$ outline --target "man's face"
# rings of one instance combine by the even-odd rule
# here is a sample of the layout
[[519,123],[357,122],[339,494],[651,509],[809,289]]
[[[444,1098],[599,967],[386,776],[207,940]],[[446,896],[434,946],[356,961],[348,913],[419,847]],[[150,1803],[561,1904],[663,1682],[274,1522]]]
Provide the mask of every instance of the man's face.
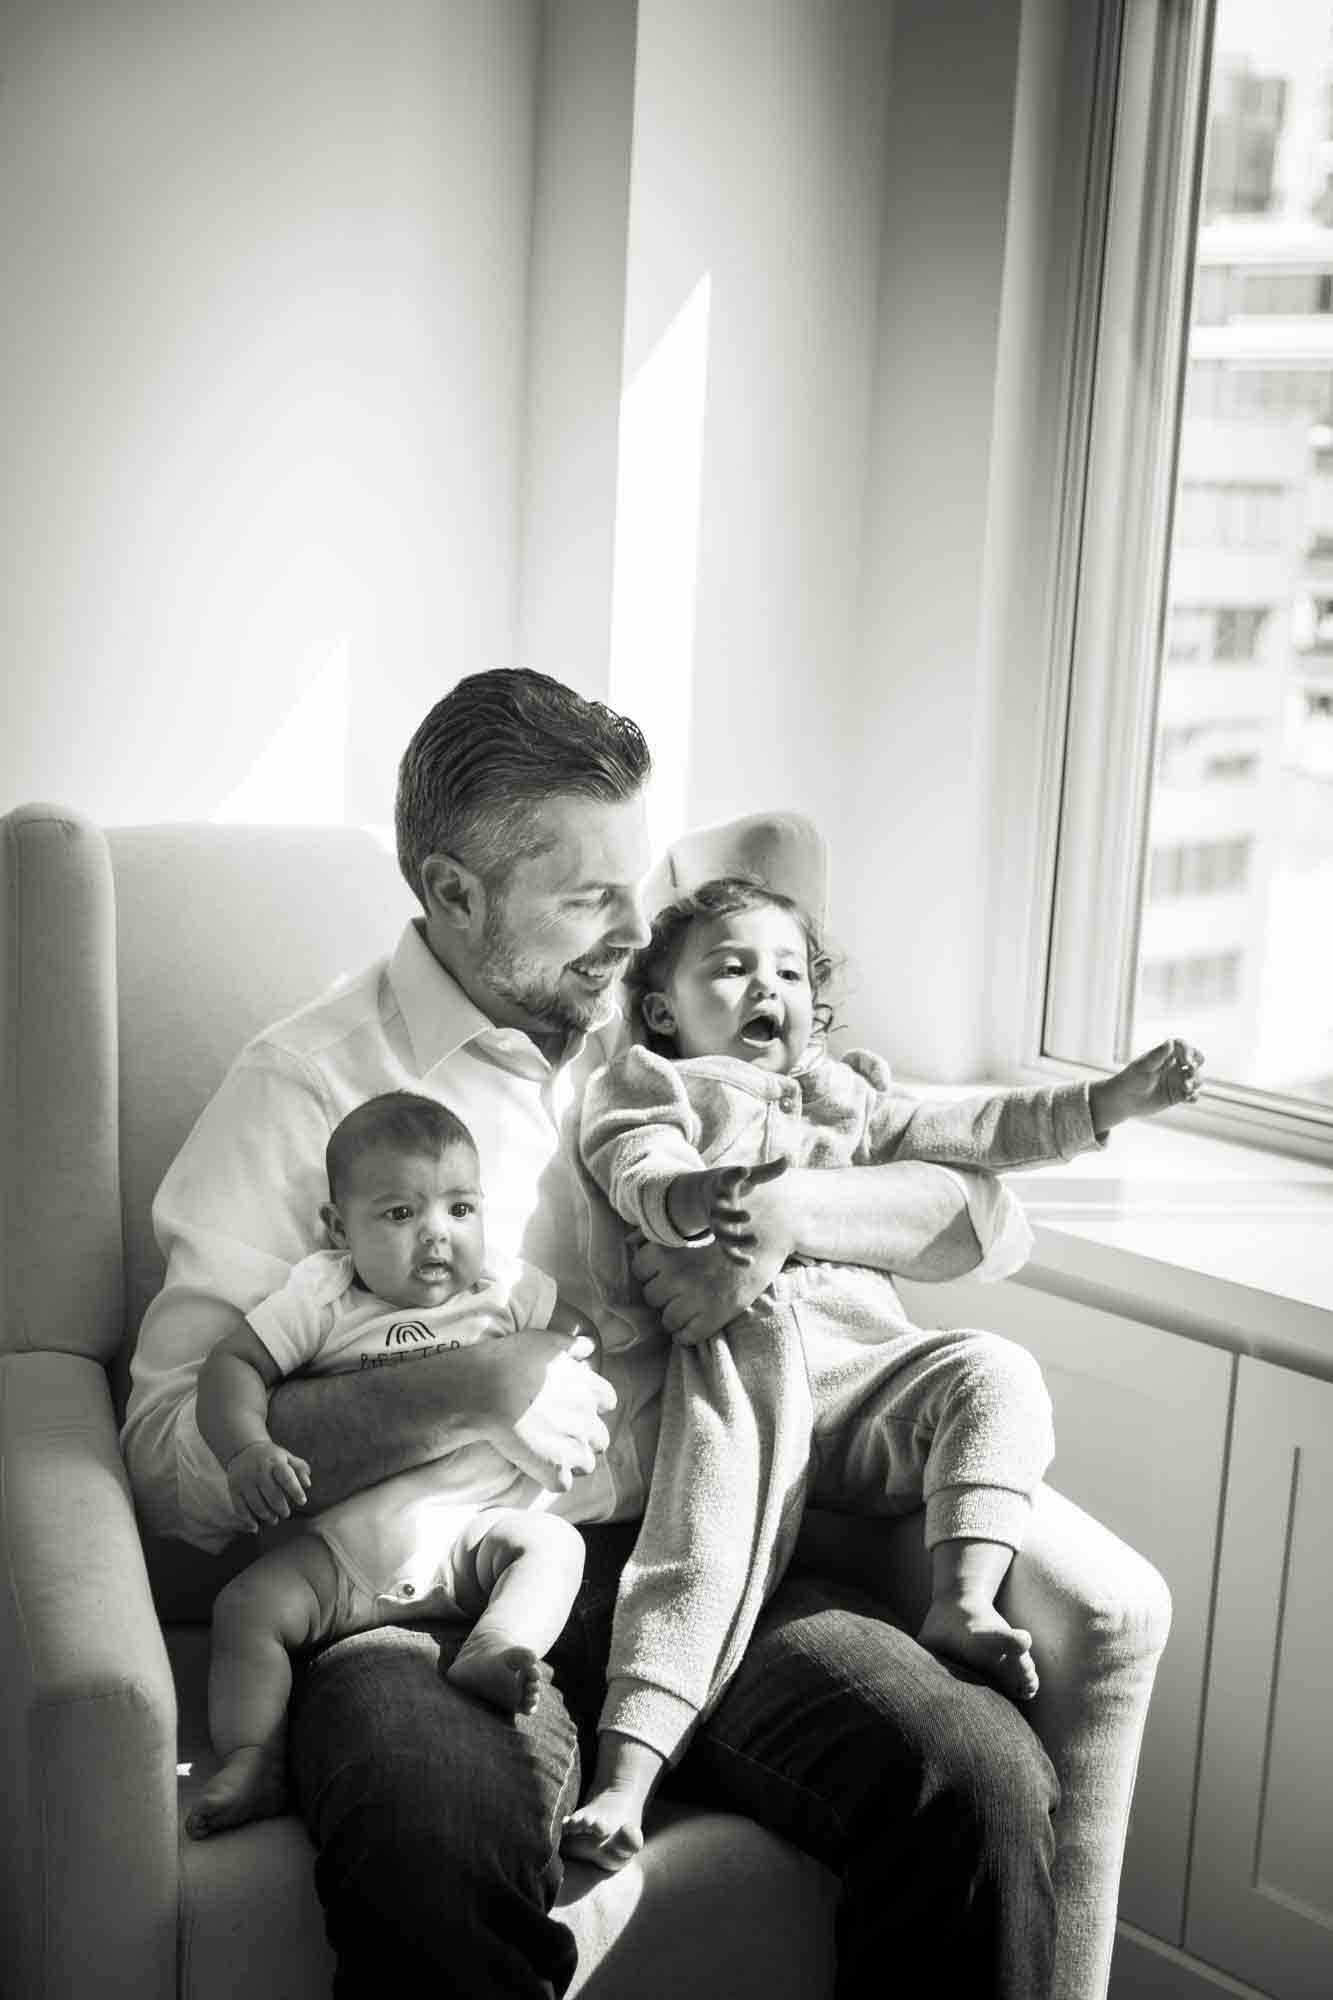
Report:
[[538,1036],[582,1031],[604,1019],[630,954],[647,941],[649,932],[638,902],[638,889],[651,860],[643,798],[608,803],[572,795],[555,795],[540,807],[534,831],[544,850],[518,860],[502,884],[488,892],[478,958],[473,967],[473,991],[497,1025],[514,1025]]

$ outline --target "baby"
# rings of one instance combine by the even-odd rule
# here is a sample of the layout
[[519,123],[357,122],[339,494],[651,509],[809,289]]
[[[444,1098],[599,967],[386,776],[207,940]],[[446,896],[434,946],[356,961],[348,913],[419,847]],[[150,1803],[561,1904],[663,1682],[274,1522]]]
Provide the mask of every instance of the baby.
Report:
[[[186,1822],[195,1838],[283,1809],[285,1730],[293,1650],[403,1618],[453,1616],[477,1620],[446,1674],[451,1683],[510,1714],[532,1711],[539,1696],[539,1662],[566,1622],[583,1572],[583,1539],[569,1522],[540,1510],[556,1499],[487,1444],[475,1442],[414,1470],[394,1475],[319,1514],[228,1583],[214,1604],[209,1726],[221,1765]],[[487,1261],[478,1152],[468,1129],[440,1102],[402,1090],[371,1098],[345,1117],[330,1136],[325,1159],[331,1200],[320,1211],[331,1245],[296,1264],[285,1286],[253,1308],[244,1327],[220,1342],[201,1369],[197,1394],[198,1428],[224,1468],[236,1513],[256,1529],[305,1506],[313,1485],[310,1465],[272,1440],[266,1423],[272,1387],[297,1369],[334,1373],[413,1361],[529,1328],[573,1334],[579,1359],[598,1351],[589,1324],[559,1299],[549,1276],[529,1266],[501,1273]]]
[[[909,1326],[889,1279],[861,1268],[791,1261],[762,1298],[712,1343],[672,1348],[652,1489],[638,1543],[621,1582],[593,1792],[565,1827],[565,1851],[614,1869],[640,1847],[642,1814],[656,1778],[721,1692],[788,1557],[805,1500],[845,1512],[902,1513],[925,1503],[933,1596],[918,1638],[925,1647],[986,1677],[1015,1699],[1031,1698],[1038,1684],[1029,1633],[1011,1626],[995,1603],[1053,1449],[1048,1396],[1025,1350],[982,1332],[924,1333]],[[1103,1141],[1112,1125],[1194,1097],[1202,1055],[1178,1041],[1164,1043],[1105,1081],[999,1092],[957,1103],[923,1102],[894,1087],[877,1057],[827,1054],[829,962],[810,916],[789,899],[747,879],[713,881],[661,913],[627,980],[650,1044],[629,1049],[592,1080],[584,1101],[584,1160],[624,1220],[666,1245],[715,1241],[737,1263],[749,1261],[749,1191],[786,1170],[910,1159],[994,1171],[1066,1158]]]

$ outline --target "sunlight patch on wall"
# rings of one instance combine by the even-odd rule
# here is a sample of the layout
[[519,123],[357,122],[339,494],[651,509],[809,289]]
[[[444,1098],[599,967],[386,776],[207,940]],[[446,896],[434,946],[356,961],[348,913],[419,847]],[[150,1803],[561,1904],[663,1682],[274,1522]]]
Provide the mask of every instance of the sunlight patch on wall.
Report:
[[653,751],[655,775],[649,802],[650,832],[657,852],[687,825],[689,757],[711,293],[711,279],[706,273],[622,395],[612,590],[609,701],[641,725]]
[[301,824],[342,824],[346,817],[346,749],[350,724],[351,676],[350,641],[344,637],[316,666],[305,690],[260,751],[247,774],[209,816],[216,823]]

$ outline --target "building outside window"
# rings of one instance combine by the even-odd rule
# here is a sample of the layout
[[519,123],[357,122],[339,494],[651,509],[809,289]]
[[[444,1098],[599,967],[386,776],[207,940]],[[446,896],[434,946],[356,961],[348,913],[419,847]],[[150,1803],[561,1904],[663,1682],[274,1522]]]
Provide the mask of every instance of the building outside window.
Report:
[[[1120,9],[1118,122],[1107,149],[1104,259],[1083,339],[1095,338],[1069,720],[1043,1053],[1107,1065],[1174,1032],[1207,1049],[1210,1076],[1239,1115],[1295,1119],[1321,1150],[1333,1143],[1333,0],[1219,0],[1215,9],[1164,0],[1154,9]],[[1077,917],[1097,908],[1113,943],[1081,950]],[[1111,521],[1124,492],[1142,496],[1141,526]],[[1145,359],[1134,328],[1156,328],[1156,356]],[[1117,588],[1139,608],[1117,610]],[[1107,837],[1121,819],[1133,835]]]

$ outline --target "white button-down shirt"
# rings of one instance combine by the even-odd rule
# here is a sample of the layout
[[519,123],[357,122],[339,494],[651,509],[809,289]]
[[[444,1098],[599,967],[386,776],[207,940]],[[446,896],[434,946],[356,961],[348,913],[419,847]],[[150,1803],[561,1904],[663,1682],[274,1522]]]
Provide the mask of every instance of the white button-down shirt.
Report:
[[[642,1510],[655,1441],[667,1342],[655,1313],[640,1304],[629,1272],[624,1228],[579,1162],[578,1125],[584,1086],[626,1039],[620,1018],[571,1042],[559,1064],[551,1065],[523,1031],[490,1024],[436,960],[416,924],[408,924],[393,955],[249,1043],[206,1108],[162,1184],[152,1213],[158,1241],[168,1260],[166,1282],[145,1316],[133,1364],[133,1383],[123,1440],[141,1507],[151,1528],[218,1550],[238,1531],[223,1473],[195,1425],[195,1383],[203,1359],[235,1319],[285,1283],[292,1267],[322,1243],[319,1207],[328,1197],[323,1154],[332,1128],[366,1097],[395,1088],[421,1091],[445,1101],[470,1129],[480,1152],[488,1245],[546,1270],[567,1302],[589,1316],[602,1334],[602,1370],[617,1392],[610,1449],[595,1471],[576,1482],[578,1519],[634,1519]],[[994,1182],[967,1185],[973,1225],[984,1252],[994,1244],[1011,1207]]]
[[559,1065],[549,1064],[526,1033],[491,1025],[434,958],[415,924],[407,925],[393,956],[252,1041],[239,1057],[173,1163],[154,1202],[154,1228],[168,1264],[165,1286],[144,1316],[123,1440],[140,1502],[152,1527],[218,1549],[237,1532],[225,1479],[195,1425],[194,1394],[198,1367],[239,1310],[245,1312],[285,1283],[291,1267],[323,1241],[318,1209],[328,1196],[323,1153],[332,1128],[354,1107],[378,1092],[406,1088],[439,1097],[469,1126],[480,1152],[488,1245],[547,1271],[565,1300],[594,1320],[603,1342],[602,1370],[617,1392],[611,1449],[596,1471],[576,1482],[582,1519],[633,1518],[643,1507],[667,1343],[654,1314],[637,1303],[630,1281],[622,1226],[578,1162],[578,1110],[586,1080],[624,1040],[620,1019],[573,1041]]

